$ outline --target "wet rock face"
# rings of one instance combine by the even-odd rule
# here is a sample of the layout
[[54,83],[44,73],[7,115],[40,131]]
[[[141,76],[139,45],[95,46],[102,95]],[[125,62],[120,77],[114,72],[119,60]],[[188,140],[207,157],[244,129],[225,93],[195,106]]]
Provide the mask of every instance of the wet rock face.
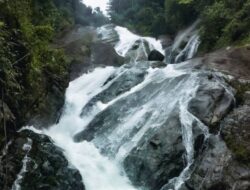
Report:
[[167,64],[161,61],[150,61],[150,66],[153,68],[162,68],[167,66]]
[[[27,172],[25,172],[21,175],[23,176],[19,182],[23,190],[35,189],[40,190],[48,189],[63,190],[77,189],[81,190],[85,190],[82,180],[81,176],[77,170],[69,166],[68,162],[62,152],[64,151],[57,147],[51,142],[49,138],[43,135],[34,134],[33,132],[29,131],[24,131],[17,135],[17,136],[8,147],[7,154],[0,156],[1,160],[1,163],[6,163],[5,165],[1,164],[0,169],[0,188],[6,190],[11,188],[18,175],[24,166],[23,161],[26,155],[27,157],[26,168]],[[27,147],[28,138],[31,143],[29,151],[25,150],[25,146]],[[7,170],[7,176],[5,175]]]
[[64,95],[69,82],[69,75],[59,78],[54,78],[49,75],[47,75],[49,81],[48,84],[52,84],[51,85],[50,89],[42,94],[39,100],[41,101],[38,108],[34,108],[27,113],[26,116],[28,125],[33,125],[37,127],[38,128],[43,128],[48,127],[57,122],[61,114],[62,108],[63,107],[65,98]]
[[140,40],[136,40],[133,45],[128,51],[125,56],[128,61],[146,61],[148,60],[148,56],[150,52],[150,46],[149,42],[143,39],[138,39]]
[[205,55],[201,60],[204,65],[205,66],[218,71],[222,72],[240,79],[250,80],[249,74],[250,72],[250,55],[249,57],[250,51],[249,46],[245,46],[247,47],[236,47],[238,48],[233,47],[216,51],[212,53]]
[[226,91],[227,90],[223,87],[227,85],[225,84],[221,81],[221,83],[216,80],[212,74],[211,76],[207,75],[209,82],[205,81],[207,80],[202,80],[200,81],[201,85],[200,86],[197,90],[196,96],[189,102],[188,110],[198,118],[206,125],[210,127],[211,131],[216,130],[215,127],[224,116],[233,108],[234,100],[233,94]]
[[233,157],[230,150],[228,149],[226,145],[219,136],[211,135],[206,144],[206,149],[200,154],[198,159],[195,162],[193,168],[194,168],[191,176],[189,180],[182,186],[181,190],[187,190],[191,189],[198,190],[229,190],[233,189],[240,190],[248,190],[250,187],[249,178],[250,180],[250,171],[248,166],[236,161]]
[[[196,171],[206,171],[206,169],[212,167],[210,159],[216,161],[221,158],[222,154],[213,155],[221,151],[226,150],[226,146],[220,146],[221,141],[217,143],[210,142],[206,137],[208,130],[204,130],[206,122],[210,123],[214,118],[215,122],[219,122],[230,109],[234,99],[230,92],[230,88],[225,90],[223,80],[205,72],[197,73],[185,74],[172,78],[165,78],[167,74],[159,72],[155,77],[161,79],[147,83],[133,93],[123,96],[105,109],[98,112],[86,127],[85,130],[75,135],[74,139],[78,142],[85,140],[93,142],[99,149],[101,153],[109,157],[121,156],[123,160],[125,171],[130,179],[136,186],[143,187],[154,190],[162,187],[173,186],[171,179],[179,176],[187,164],[187,154],[184,141],[183,126],[188,124],[188,129],[192,130],[193,152],[193,158],[198,161],[191,167],[197,167],[200,163],[205,167]],[[83,109],[84,115],[88,113],[91,106],[95,106],[98,101],[106,103],[119,96],[120,92],[123,94],[133,87],[148,80],[145,79],[141,68],[133,69],[124,73],[114,81],[115,76],[108,81],[113,81],[110,86],[91,100],[89,105]],[[186,97],[186,87],[193,85],[197,88],[192,89],[195,93],[191,95],[192,99],[187,102],[188,106],[188,116],[184,115],[184,122],[183,115],[179,108],[179,103],[184,104],[181,97]],[[121,84],[121,81],[126,81],[127,75],[134,80],[128,80],[128,88],[123,88],[127,86],[127,82]],[[189,117],[193,121],[189,124],[184,123]],[[122,153],[124,149],[128,151],[124,156]],[[144,112],[143,108],[153,108]],[[194,185],[202,182],[195,180]],[[144,61],[140,64],[145,66]],[[126,131],[121,130],[125,127]],[[194,116],[198,119],[192,119]],[[119,139],[116,138],[118,133]]]
[[116,30],[115,29],[116,26],[113,24],[109,24],[105,25],[97,29],[97,33],[99,41],[103,43],[110,44],[114,46],[119,40],[119,36]]
[[250,137],[250,129],[249,127],[250,119],[249,115],[250,111],[250,100],[248,91],[243,95],[244,103],[235,108],[221,121],[220,125],[221,131],[220,135],[215,136],[211,134],[210,138],[206,141],[205,145],[205,149],[200,153],[197,159],[194,164],[194,169],[190,178],[182,187],[181,190],[197,189],[206,190],[232,190],[230,189],[239,190],[250,190],[250,143],[249,141]]
[[136,186],[145,186],[152,190],[156,189],[160,189],[165,184],[172,178],[177,177],[185,167],[184,154],[185,156],[185,148],[182,141],[181,123],[177,112],[172,114],[172,115],[162,127],[158,129],[152,129],[146,134],[147,138],[142,139],[138,144],[136,148],[134,148],[126,158],[124,162],[124,167],[127,174],[132,181]]
[[114,99],[120,95],[130,90],[135,86],[142,82],[144,80],[146,73],[147,75],[146,69],[142,69],[136,68],[138,69],[127,70],[122,71],[122,72],[119,76],[117,75],[112,76],[112,78],[108,79],[109,80],[105,82],[108,84],[111,80],[115,80],[108,88],[100,93],[91,100],[88,103],[82,110],[81,116],[88,115],[92,111],[95,109],[96,103],[100,101],[105,104]]
[[244,98],[245,100],[245,104],[240,106],[232,111],[225,119],[222,123],[221,125],[222,129],[221,133],[223,138],[225,141],[228,147],[232,152],[236,160],[243,163],[247,164],[250,166],[250,117],[250,99],[247,91],[246,94]]

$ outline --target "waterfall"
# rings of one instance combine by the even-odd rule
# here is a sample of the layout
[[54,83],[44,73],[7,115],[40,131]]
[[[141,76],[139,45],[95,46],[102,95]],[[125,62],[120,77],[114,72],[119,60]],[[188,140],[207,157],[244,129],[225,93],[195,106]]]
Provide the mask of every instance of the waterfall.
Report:
[[19,173],[17,174],[17,178],[14,183],[12,187],[12,190],[21,190],[21,185],[20,185],[22,181],[23,177],[27,171],[27,165],[29,161],[30,163],[30,157],[29,159],[28,155],[32,147],[32,140],[28,138],[26,143],[23,145],[23,149],[25,152],[26,153],[22,161],[22,165],[23,164],[21,169]]
[[[147,43],[150,50],[155,49],[161,52],[164,52],[159,41],[153,38],[147,37],[141,37],[130,32],[126,28],[116,27],[115,29],[119,36],[119,41],[114,47],[118,54],[126,57],[131,49],[138,45],[136,53],[129,62],[119,68],[111,67],[96,68],[95,70],[84,74],[70,83],[65,95],[65,104],[63,113],[58,123],[47,129],[41,131],[33,130],[36,132],[45,134],[51,138],[57,146],[61,147],[64,151],[65,156],[71,165],[78,169],[82,177],[86,190],[137,190],[147,188],[145,187],[134,187],[129,179],[125,170],[125,161],[130,154],[137,148],[140,143],[146,141],[151,138],[154,133],[163,128],[167,128],[166,123],[173,118],[173,113],[177,113],[176,118],[178,118],[181,125],[180,131],[182,138],[182,143],[185,150],[184,159],[186,164],[181,172],[162,186],[161,190],[173,189],[178,190],[181,186],[190,176],[190,168],[194,161],[194,142],[193,125],[195,122],[205,136],[208,136],[208,131],[206,126],[188,110],[188,106],[192,98],[194,98],[200,85],[199,80],[207,80],[207,75],[203,75],[201,72],[185,68],[186,62],[179,65],[169,65],[164,68],[152,68],[149,61],[139,58],[139,51],[147,55]],[[194,33],[184,50],[179,53],[184,54],[187,58],[191,58],[196,51],[199,43],[199,37]],[[106,30],[99,29],[100,34],[103,30],[107,37],[111,34]],[[173,48],[177,48],[180,42],[179,38]]]
[[[180,32],[178,34],[175,38],[173,45],[170,48],[170,55],[168,61],[170,63],[179,63],[189,59],[193,58],[197,52],[198,48],[200,44],[200,37],[199,37],[197,29],[196,30],[198,23],[199,25],[199,20],[198,20],[189,27],[187,29]],[[184,48],[183,46],[184,44]]]
[[199,36],[197,34],[193,34],[195,35],[191,36],[187,44],[184,49],[180,51],[180,53],[176,56],[175,61],[175,63],[178,63],[186,60],[189,59],[193,58],[196,53],[200,43]]
[[164,54],[164,51],[161,45],[160,41],[150,37],[141,37],[135,34],[134,34],[128,30],[129,29],[122,27],[118,26],[115,28],[120,37],[120,40],[115,47],[116,50],[119,55],[124,56],[125,56],[128,51],[137,40],[144,40],[148,42],[149,44],[150,50],[156,49],[157,50]]

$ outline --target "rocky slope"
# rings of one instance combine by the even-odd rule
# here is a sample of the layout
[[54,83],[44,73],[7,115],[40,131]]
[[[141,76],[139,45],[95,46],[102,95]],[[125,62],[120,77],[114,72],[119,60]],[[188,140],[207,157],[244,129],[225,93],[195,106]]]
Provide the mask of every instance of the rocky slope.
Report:
[[[180,190],[200,189],[209,190],[246,190],[250,189],[249,138],[249,113],[250,109],[249,82],[249,47],[244,47],[218,51],[200,58],[190,60],[179,65],[174,66],[176,70],[185,73],[174,76],[160,68],[157,73],[144,84],[149,68],[166,67],[162,61],[162,55],[147,57],[150,52],[148,42],[142,40],[136,41],[124,58],[116,53],[113,46],[118,39],[111,24],[97,30],[91,27],[76,26],[56,42],[56,46],[64,48],[68,56],[69,61],[73,62],[71,69],[71,79],[75,79],[81,74],[92,70],[97,67],[110,66],[119,66],[125,62],[121,69],[122,73],[112,75],[103,85],[105,89],[96,95],[82,108],[81,117],[92,112],[99,101],[106,103],[116,99],[111,105],[97,114],[84,131],[79,132],[74,138],[77,142],[85,140],[93,142],[104,155],[111,158],[119,152],[120,147],[129,140],[142,129],[148,127],[143,136],[138,141],[136,147],[131,143],[131,149],[123,160],[124,169],[135,186],[142,187],[152,190],[166,190],[173,189],[180,176],[184,176],[185,183],[181,185]],[[55,146],[48,137],[28,131],[22,131],[9,140],[0,157],[1,163],[0,172],[0,186],[6,189],[10,189],[12,185],[20,185],[25,189],[32,187],[36,189],[84,189],[80,173],[75,168],[71,167],[63,155],[63,150]],[[60,114],[60,110],[63,104],[65,87],[69,79],[62,81],[52,78],[52,90],[46,97],[47,102],[45,108],[30,122],[46,121],[43,125],[48,125],[55,122]],[[134,128],[124,133],[119,132],[119,127],[132,118]],[[7,121],[12,123],[15,118],[6,104],[2,103]],[[188,132],[192,132],[191,149],[187,148],[187,139]],[[142,83],[141,89],[123,97],[123,95]],[[114,138],[108,136],[116,132],[121,136],[113,143]],[[139,113],[139,122],[134,117]],[[196,89],[194,94],[187,94],[191,91]],[[191,97],[188,101],[181,97]],[[142,110],[148,106],[153,109]],[[189,172],[185,174],[185,167]],[[24,177],[19,179],[18,174]],[[148,61],[153,59],[157,61]]]
[[[197,72],[198,87],[194,96],[188,104],[189,117],[193,118],[188,126],[192,129],[193,137],[193,158],[188,173],[182,173],[189,164],[187,160],[188,154],[185,145],[185,137],[183,133],[183,119],[178,106],[174,107],[171,114],[166,116],[166,121],[158,125],[157,113],[153,114],[155,122],[150,125],[159,126],[148,130],[139,141],[136,146],[130,151],[123,162],[126,173],[135,186],[156,190],[160,189],[167,190],[176,188],[175,180],[181,175],[188,177],[185,183],[181,185],[180,189],[187,190],[192,189],[217,190],[242,189],[249,189],[249,140],[248,117],[249,113],[248,106],[248,80],[249,52],[248,47],[244,47],[218,51],[200,58],[192,59],[175,67],[181,70],[191,70],[191,74],[184,75],[173,79],[172,84],[168,80],[149,84],[140,91],[120,99],[106,109],[101,112],[88,124],[86,129],[75,136],[77,142],[84,140],[94,142],[104,155],[111,157],[117,154],[122,144],[142,127],[150,124],[151,115],[150,111],[136,124],[137,128],[130,132],[125,136],[121,135],[115,146],[112,142],[113,136],[109,137],[110,133],[117,131],[125,115],[150,102],[158,97],[158,90],[162,89],[159,93],[171,102],[171,90],[176,88],[176,100],[181,90],[182,81],[188,81],[191,75]],[[135,78],[135,73],[131,73],[129,82],[122,77],[117,80],[107,89],[93,98],[82,110],[82,116],[86,115],[95,106],[96,102],[101,101],[105,103],[125,92],[131,88],[125,83],[135,86],[143,81],[139,78]],[[136,56],[137,64],[136,68],[141,71],[149,66],[141,47],[147,47],[147,42],[137,41],[124,57],[133,61]],[[164,114],[164,108],[169,106],[162,102],[157,109],[161,109],[162,117]],[[119,85],[114,85],[120,81],[125,81]],[[127,90],[123,85],[128,86]]]
[[49,138],[43,135],[39,135],[27,130],[19,133],[14,137],[12,137],[4,149],[0,157],[1,161],[0,172],[0,185],[1,189],[6,190],[11,189],[17,189],[20,187],[23,189],[63,189],[68,190],[74,188],[81,190],[85,190],[82,181],[81,176],[77,170],[73,167],[69,167],[69,163],[64,157],[62,153],[63,150],[60,149],[53,144]]

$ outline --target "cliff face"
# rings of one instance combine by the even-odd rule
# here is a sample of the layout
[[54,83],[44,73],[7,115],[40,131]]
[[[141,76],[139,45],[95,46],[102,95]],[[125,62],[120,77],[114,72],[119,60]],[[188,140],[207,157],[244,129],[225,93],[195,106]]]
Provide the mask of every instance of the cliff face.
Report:
[[243,47],[222,49],[193,60],[194,68],[213,71],[213,73],[218,72],[225,74],[223,77],[234,89],[235,97],[235,105],[227,115],[219,122],[214,125],[210,125],[210,132],[216,135],[211,135],[209,139],[204,143],[199,143],[202,148],[194,164],[192,174],[190,177],[182,187],[181,190],[194,189],[210,190],[215,189],[234,189],[241,190],[249,189],[250,185],[250,169],[249,154],[250,150],[249,131],[249,96],[250,84],[249,75],[250,71],[249,69],[250,61],[249,57],[250,53],[248,46]]

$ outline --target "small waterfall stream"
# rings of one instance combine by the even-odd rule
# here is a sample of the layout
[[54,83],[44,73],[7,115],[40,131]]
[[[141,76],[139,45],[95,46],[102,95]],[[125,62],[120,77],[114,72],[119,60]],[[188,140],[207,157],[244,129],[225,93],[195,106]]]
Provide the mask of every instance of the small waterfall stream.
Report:
[[199,20],[196,21],[196,22],[191,25],[191,26],[184,30],[179,32],[179,33],[175,38],[173,45],[170,48],[169,54],[169,58],[166,60],[170,63],[180,63],[186,60],[193,58],[197,52],[198,48],[200,44],[200,38],[198,34],[198,32],[196,28],[199,23]]
[[[172,179],[166,184],[162,186],[161,190],[173,189],[178,190],[190,174],[189,169],[193,162],[194,158],[194,148],[193,123],[196,122],[206,136],[208,134],[206,126],[197,118],[188,111],[188,105],[191,99],[195,96],[196,92],[199,87],[200,72],[189,69],[181,68],[180,66],[170,65],[164,68],[151,68],[150,63],[146,60],[138,60],[139,48],[137,51],[136,58],[119,68],[111,67],[97,68],[93,71],[85,74],[71,82],[66,92],[66,99],[63,113],[58,124],[52,126],[48,129],[40,132],[51,137],[56,145],[62,148],[69,163],[80,171],[86,190],[136,190],[140,189],[133,186],[126,173],[124,167],[124,162],[126,158],[137,146],[143,139],[147,139],[151,131],[156,131],[164,127],[166,122],[171,118],[171,114],[177,110],[180,118],[182,138],[185,149],[185,156],[186,164],[182,172],[176,177]],[[149,48],[163,52],[160,42],[152,38],[141,37],[131,33],[126,28],[116,27],[120,40],[115,47],[118,54],[126,56],[137,40],[145,41],[149,44]],[[197,49],[198,43],[198,36],[194,35],[183,51],[188,56],[186,57],[191,58]],[[146,48],[142,42],[142,48]],[[145,50],[142,51],[147,54]]]

